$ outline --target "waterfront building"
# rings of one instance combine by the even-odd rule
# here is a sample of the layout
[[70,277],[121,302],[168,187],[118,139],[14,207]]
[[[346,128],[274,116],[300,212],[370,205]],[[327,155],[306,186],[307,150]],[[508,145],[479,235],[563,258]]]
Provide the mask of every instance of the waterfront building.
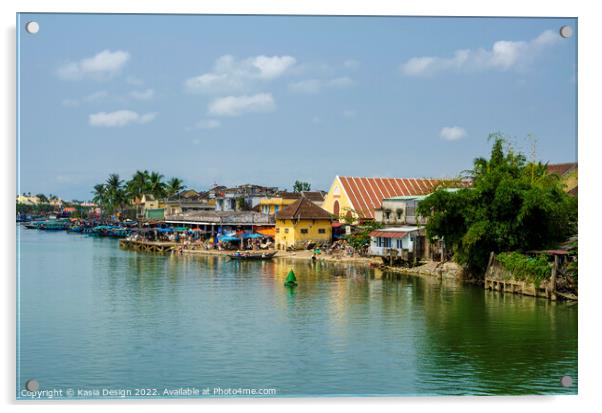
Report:
[[332,217],[330,213],[316,205],[307,198],[301,196],[297,201],[287,206],[277,213],[275,217],[276,227],[275,241],[277,249],[302,249],[311,243],[330,243],[332,239]]
[[197,211],[164,216],[165,223],[183,226],[198,228],[204,231],[212,236],[217,234],[235,231],[251,231],[261,233],[265,235],[273,232],[275,221],[273,216],[266,215],[253,211],[224,211],[206,210],[204,211]]
[[440,185],[444,183],[442,179],[386,178],[352,177],[341,176],[336,176],[323,202],[323,208],[336,217],[344,217],[356,221],[374,219],[374,210],[380,208],[383,199],[399,196],[412,196],[425,195],[431,193]]
[[144,194],[141,198],[139,203],[141,207],[141,216],[147,219],[162,219],[164,216],[164,203],[160,199],[156,199],[153,195],[149,194]]
[[398,227],[386,227],[381,229],[375,230],[370,233],[371,240],[369,248],[369,254],[373,256],[387,257],[392,260],[397,259],[408,262],[421,258],[424,250],[424,237],[421,233],[421,229],[416,226],[400,226]]

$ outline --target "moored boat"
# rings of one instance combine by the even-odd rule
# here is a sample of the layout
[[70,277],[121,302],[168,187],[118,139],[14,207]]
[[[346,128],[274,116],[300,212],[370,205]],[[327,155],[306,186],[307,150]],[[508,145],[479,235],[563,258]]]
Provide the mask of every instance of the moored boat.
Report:
[[236,252],[238,253],[230,254],[228,255],[231,259],[236,260],[267,260],[271,259],[275,256],[277,252],[263,253]]

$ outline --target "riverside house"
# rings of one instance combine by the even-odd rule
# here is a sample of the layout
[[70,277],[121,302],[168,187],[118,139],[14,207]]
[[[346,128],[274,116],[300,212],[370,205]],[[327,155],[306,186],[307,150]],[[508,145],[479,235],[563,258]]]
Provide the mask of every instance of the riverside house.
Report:
[[298,198],[298,200],[284,208],[276,214],[276,229],[275,240],[276,248],[281,250],[292,249],[304,249],[308,245],[312,243],[330,243],[332,238],[332,218],[330,213],[316,205],[305,197]]

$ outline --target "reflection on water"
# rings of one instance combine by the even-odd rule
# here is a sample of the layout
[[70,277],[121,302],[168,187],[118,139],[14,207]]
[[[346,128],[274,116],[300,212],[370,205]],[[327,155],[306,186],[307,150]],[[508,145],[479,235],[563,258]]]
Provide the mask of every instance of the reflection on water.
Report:
[[[391,274],[352,265],[276,260],[269,262],[242,262],[213,257],[163,256],[121,251],[114,240],[88,238],[82,235],[21,230],[20,350],[18,379],[21,384],[33,376],[45,387],[212,387],[277,388],[279,395],[413,394],[544,394],[577,393],[577,306],[487,292],[479,288],[443,281]],[[282,285],[290,268],[294,269],[300,286],[290,289]],[[575,385],[567,390],[558,385],[562,375],[572,375]]]

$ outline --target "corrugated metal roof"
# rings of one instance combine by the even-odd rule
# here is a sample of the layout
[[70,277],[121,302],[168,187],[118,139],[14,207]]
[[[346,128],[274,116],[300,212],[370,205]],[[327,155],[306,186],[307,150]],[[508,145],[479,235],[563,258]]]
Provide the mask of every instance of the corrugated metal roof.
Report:
[[394,231],[389,231],[375,230],[371,232],[370,232],[369,236],[373,237],[390,238],[402,238],[406,236],[408,232]]
[[436,179],[394,178],[382,178],[352,177],[340,176],[339,178],[344,190],[347,194],[355,212],[365,218],[374,218],[374,209],[381,207],[382,200],[386,198],[390,198],[398,196],[423,195],[431,193],[441,181]]

